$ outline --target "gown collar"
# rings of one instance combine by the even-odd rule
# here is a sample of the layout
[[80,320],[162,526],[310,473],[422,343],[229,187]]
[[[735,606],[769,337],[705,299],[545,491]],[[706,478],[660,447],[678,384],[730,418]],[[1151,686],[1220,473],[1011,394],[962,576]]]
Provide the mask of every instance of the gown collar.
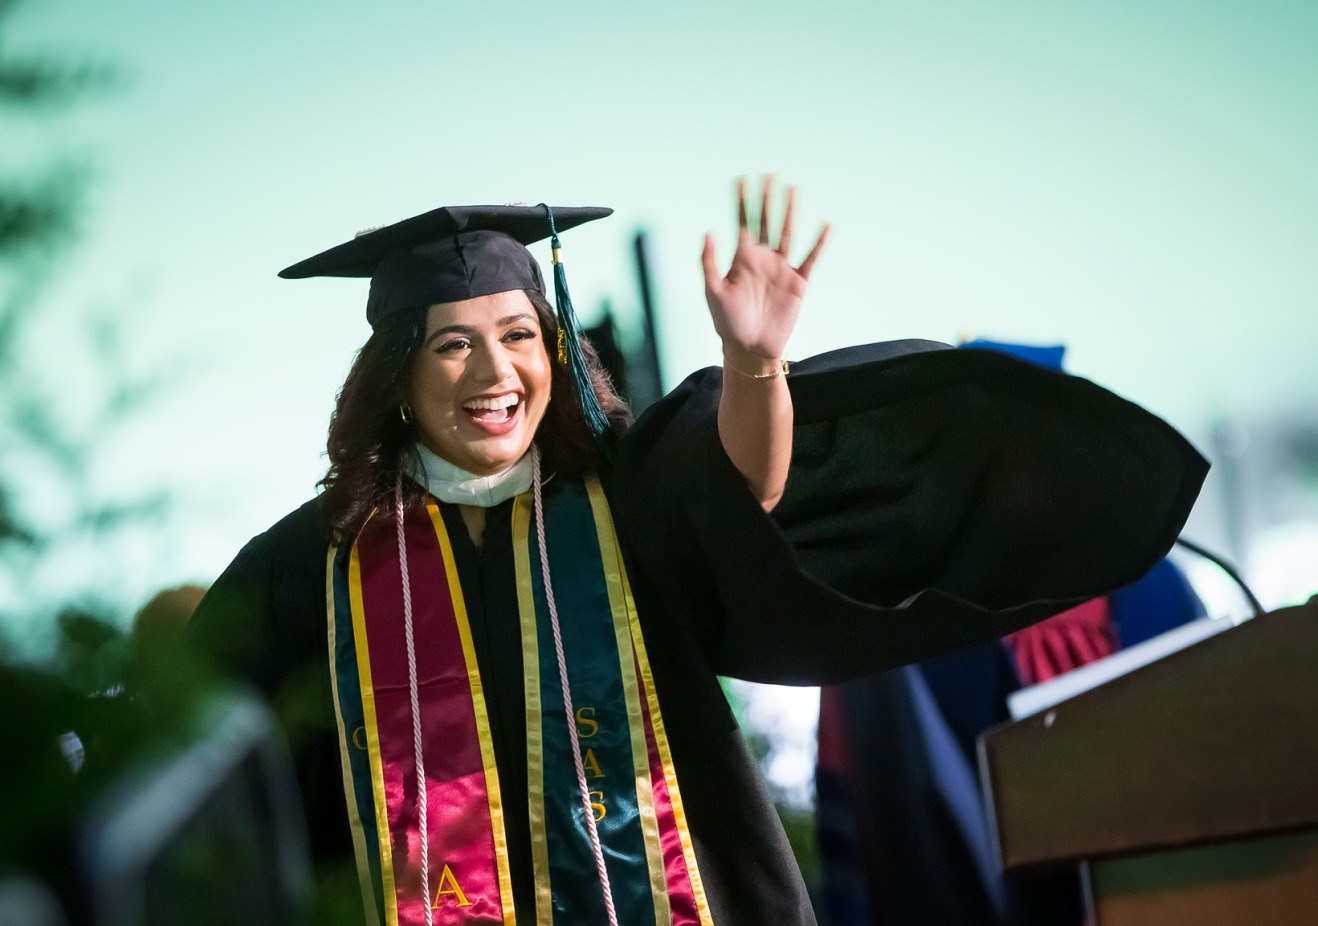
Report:
[[453,465],[417,442],[415,446],[420,464],[420,471],[414,465],[408,467],[408,475],[442,502],[491,508],[531,488],[532,472],[530,453],[525,454],[507,470],[487,476],[478,476]]

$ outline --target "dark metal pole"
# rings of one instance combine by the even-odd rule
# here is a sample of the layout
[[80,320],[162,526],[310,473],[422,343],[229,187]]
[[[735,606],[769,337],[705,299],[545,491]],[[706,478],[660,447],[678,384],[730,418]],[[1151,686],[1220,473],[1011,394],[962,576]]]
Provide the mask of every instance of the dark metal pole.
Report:
[[647,237],[643,230],[635,235],[634,244],[638,284],[643,310],[643,343],[638,351],[637,364],[644,376],[635,377],[636,387],[633,393],[633,401],[638,411],[660,398],[664,392],[656,330],[656,313],[653,296],[647,249]]

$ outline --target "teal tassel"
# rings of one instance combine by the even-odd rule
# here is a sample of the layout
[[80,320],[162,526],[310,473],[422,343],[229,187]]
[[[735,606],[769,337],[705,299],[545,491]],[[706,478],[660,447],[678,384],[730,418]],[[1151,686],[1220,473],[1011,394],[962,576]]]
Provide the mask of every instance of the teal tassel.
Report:
[[585,357],[580,345],[581,331],[569,294],[564,266],[560,259],[560,243],[555,226],[552,209],[546,204],[541,204],[546,209],[550,225],[557,315],[560,328],[559,343],[560,351],[565,353],[578,401],[584,420],[597,442],[604,446],[611,432],[609,422],[592,388]]

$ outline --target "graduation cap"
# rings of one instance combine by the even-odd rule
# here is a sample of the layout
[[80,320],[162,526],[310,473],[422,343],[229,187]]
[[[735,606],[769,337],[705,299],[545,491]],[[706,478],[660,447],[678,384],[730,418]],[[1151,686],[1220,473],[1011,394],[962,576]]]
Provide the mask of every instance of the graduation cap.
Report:
[[585,421],[597,438],[608,432],[608,423],[591,386],[587,366],[579,345],[580,327],[570,300],[557,233],[613,213],[606,207],[552,207],[542,204],[535,206],[516,205],[443,207],[388,225],[362,232],[348,241],[285,268],[278,275],[289,280],[321,276],[371,278],[366,317],[373,328],[385,317],[399,311],[515,290],[546,291],[540,268],[525,246],[547,238],[551,238],[559,335],[558,358],[569,366]]

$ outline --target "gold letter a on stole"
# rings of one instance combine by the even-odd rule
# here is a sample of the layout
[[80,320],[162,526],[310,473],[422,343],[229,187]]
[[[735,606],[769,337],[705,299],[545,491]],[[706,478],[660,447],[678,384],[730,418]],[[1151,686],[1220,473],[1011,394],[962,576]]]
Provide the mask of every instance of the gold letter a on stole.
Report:
[[596,779],[606,777],[602,770],[598,760],[594,754],[593,749],[587,749],[583,757],[583,765],[585,770],[589,771],[591,779]]
[[449,895],[456,900],[459,907],[463,907],[472,905],[462,890],[451,870],[449,865],[445,864],[440,875],[432,909],[439,909],[442,896]]

